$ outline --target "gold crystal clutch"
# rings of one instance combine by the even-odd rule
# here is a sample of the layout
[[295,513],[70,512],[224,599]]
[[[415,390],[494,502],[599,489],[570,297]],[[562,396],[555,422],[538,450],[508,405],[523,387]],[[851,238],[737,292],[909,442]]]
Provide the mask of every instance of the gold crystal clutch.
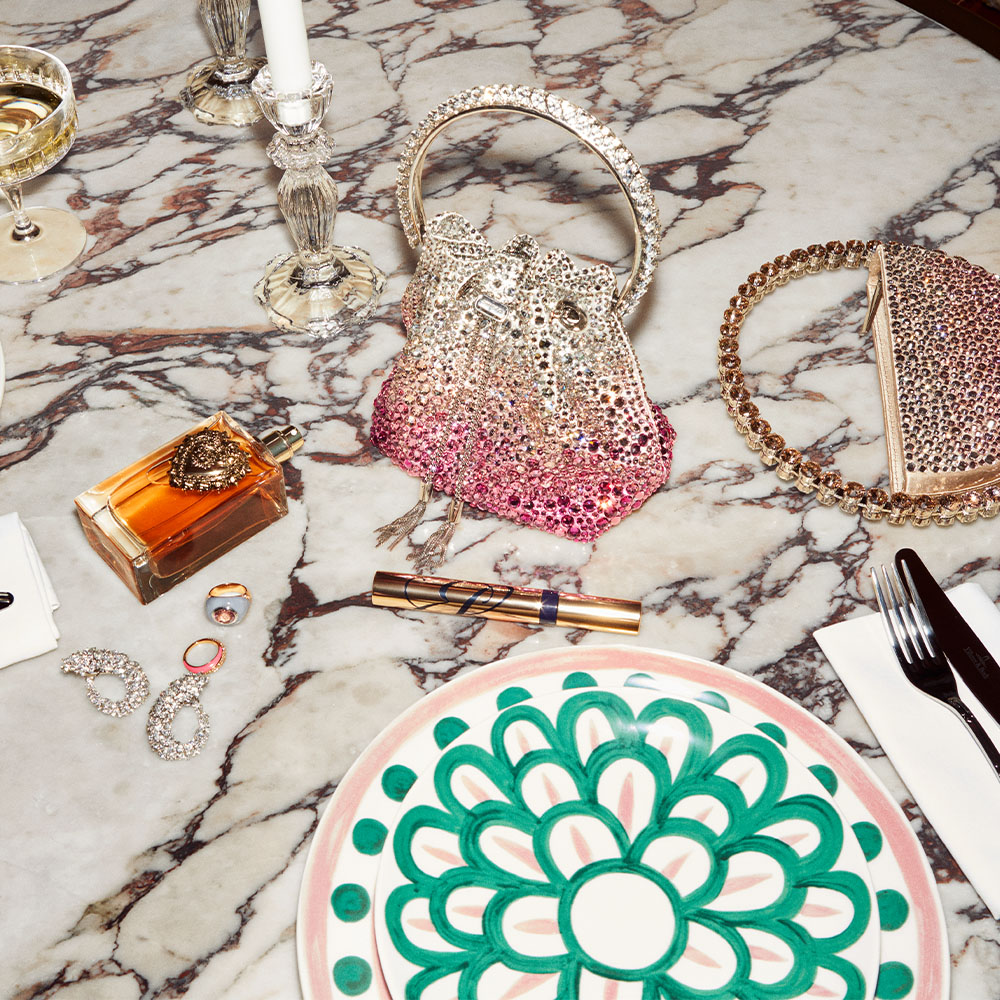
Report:
[[891,488],[895,492],[938,495],[978,489],[1000,481],[1000,277],[959,257],[899,243],[880,243],[869,256],[869,319],[873,332],[883,404]]
[[[719,374],[723,398],[736,425],[763,462],[804,493],[815,493],[819,502],[874,520],[921,525],[972,521],[1000,513],[1000,277],[959,257],[899,243],[851,241],[808,246],[764,264],[741,284],[725,310],[719,345]],[[748,313],[764,296],[792,279],[825,269],[869,267],[869,307],[864,329],[873,328],[886,431],[890,491],[844,480],[834,468],[805,456],[774,431],[751,398],[738,356],[740,329]]]

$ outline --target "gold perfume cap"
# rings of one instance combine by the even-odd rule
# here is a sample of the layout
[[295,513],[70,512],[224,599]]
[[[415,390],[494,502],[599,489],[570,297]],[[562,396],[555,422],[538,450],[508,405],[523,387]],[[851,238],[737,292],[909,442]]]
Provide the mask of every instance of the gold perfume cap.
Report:
[[304,438],[300,430],[293,425],[288,425],[278,428],[274,428],[261,435],[259,440],[278,462],[284,462],[303,446]]

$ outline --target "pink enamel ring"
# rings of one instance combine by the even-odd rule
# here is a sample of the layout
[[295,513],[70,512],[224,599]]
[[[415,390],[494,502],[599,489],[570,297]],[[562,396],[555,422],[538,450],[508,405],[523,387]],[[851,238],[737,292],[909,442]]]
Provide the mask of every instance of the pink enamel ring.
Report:
[[[226,652],[224,645],[214,638],[202,638],[189,645],[184,654],[183,661],[185,667],[191,674],[207,674],[213,672],[219,668],[225,660]],[[202,663],[189,663],[189,656],[197,649],[206,645],[214,647],[215,652],[210,659]]]

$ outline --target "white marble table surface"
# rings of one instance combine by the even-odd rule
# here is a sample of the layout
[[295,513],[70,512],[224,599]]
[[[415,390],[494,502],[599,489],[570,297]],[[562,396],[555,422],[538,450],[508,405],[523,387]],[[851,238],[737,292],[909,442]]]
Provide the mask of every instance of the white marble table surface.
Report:
[[[70,205],[91,234],[79,267],[32,286],[0,286],[0,336],[8,371],[0,418],[0,512],[21,511],[61,597],[59,650],[0,672],[0,993],[23,1000],[133,1000],[186,995],[195,1000],[296,998],[295,909],[308,845],[324,806],[353,759],[396,713],[445,680],[512,653],[608,641],[597,634],[373,610],[368,594],[374,569],[406,570],[405,555],[374,550],[372,530],[409,505],[416,487],[368,442],[372,400],[403,338],[398,301],[414,263],[394,213],[393,176],[404,135],[435,102],[466,86],[503,80],[541,85],[583,104],[614,125],[649,171],[665,226],[662,262],[647,300],[629,325],[652,398],[662,401],[678,433],[671,483],[596,544],[577,544],[485,517],[464,523],[449,575],[642,599],[646,611],[636,644],[701,656],[767,681],[828,722],[867,758],[912,819],[940,887],[953,959],[952,997],[985,1000],[1000,996],[999,928],[912,801],[812,638],[813,631],[871,604],[867,569],[912,544],[946,585],[975,578],[995,600],[1000,590],[1000,520],[921,530],[860,521],[791,490],[747,450],[718,397],[714,360],[720,316],[736,286],[763,261],[807,243],[882,236],[939,247],[1000,270],[1000,63],[893,0],[654,0],[625,4],[601,0],[307,1],[313,53],[337,80],[329,125],[338,142],[339,242],[364,245],[391,276],[382,307],[368,328],[326,343],[274,332],[250,292],[266,261],[291,245],[275,204],[278,174],[264,155],[269,130],[201,126],[177,102],[188,70],[210,50],[193,1],[63,5],[27,0],[3,7],[0,41],[44,46],[69,64],[79,92],[81,133],[62,165],[27,187],[27,204]],[[86,544],[72,509],[74,495],[220,408],[255,431],[293,420],[308,438],[288,469],[290,515],[148,607],[140,606]],[[742,352],[778,432],[869,484],[886,466],[873,360],[863,335],[860,272],[814,277],[769,299],[748,323]],[[544,124],[477,121],[437,160],[436,200],[491,225],[493,238],[525,230],[546,244],[626,265],[628,219],[585,156]],[[117,721],[93,711],[79,681],[60,674],[59,658],[88,645],[125,650],[145,666],[155,693],[178,674],[184,646],[211,630],[201,615],[204,592],[225,579],[245,582],[257,599],[248,621],[227,635],[230,658],[203,695],[213,728],[207,749],[191,762],[162,763],[145,744],[145,711]],[[255,17],[250,53],[263,53]]]

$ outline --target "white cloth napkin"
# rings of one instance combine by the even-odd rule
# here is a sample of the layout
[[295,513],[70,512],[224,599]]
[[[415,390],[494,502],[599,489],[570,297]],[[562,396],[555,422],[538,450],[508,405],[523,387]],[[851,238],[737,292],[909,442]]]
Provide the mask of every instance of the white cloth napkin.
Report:
[[56,648],[59,633],[52,615],[59,606],[59,602],[30,535],[16,512],[0,516],[0,590],[13,593],[13,603],[0,611],[0,668],[31,658]]
[[[964,725],[948,708],[921,693],[906,680],[893,655],[879,615],[872,613],[816,631],[816,640],[853,697],[883,749],[919,805],[996,919],[1000,919],[1000,852],[997,845],[997,832],[1000,828],[1000,782]],[[998,661],[1000,657],[1000,612],[979,585],[967,582],[948,592],[949,598]],[[993,740],[1000,746],[1000,728],[958,679],[960,693]]]

